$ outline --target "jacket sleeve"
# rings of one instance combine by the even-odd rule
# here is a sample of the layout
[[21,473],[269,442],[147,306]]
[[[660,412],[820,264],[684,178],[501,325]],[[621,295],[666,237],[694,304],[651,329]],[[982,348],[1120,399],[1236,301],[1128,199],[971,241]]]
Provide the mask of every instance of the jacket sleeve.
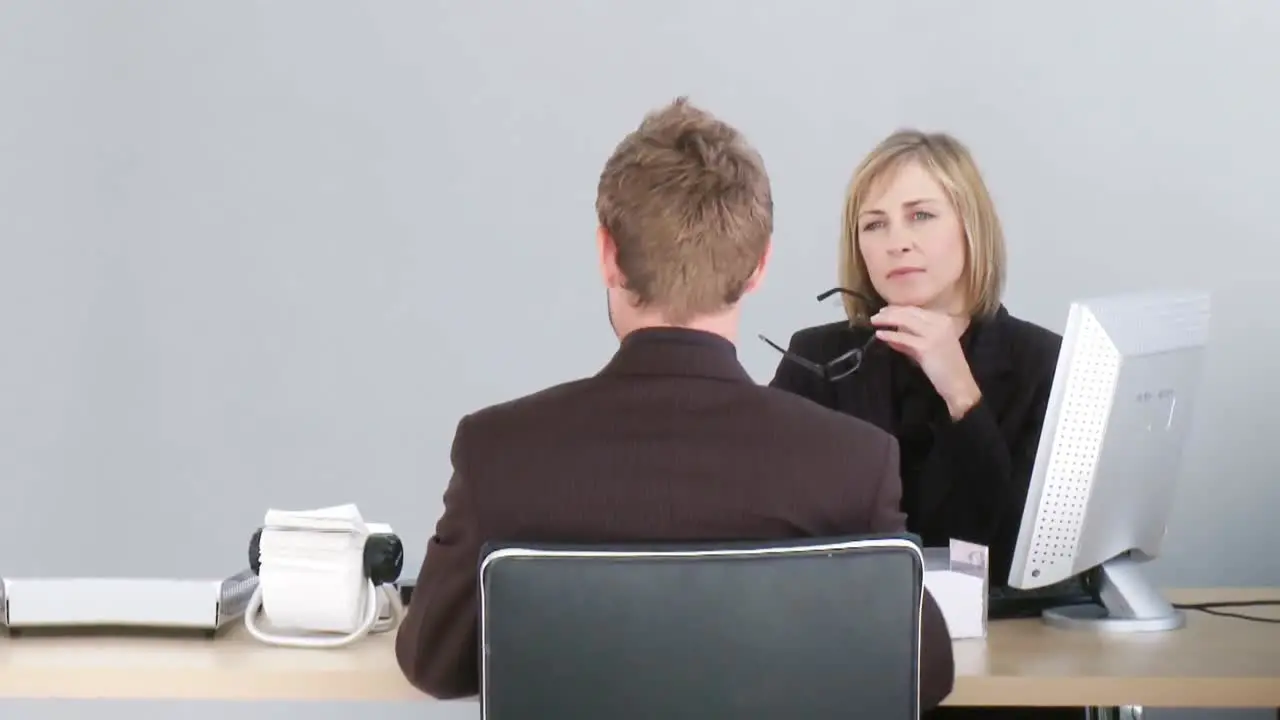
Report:
[[954,690],[955,674],[954,653],[950,632],[940,608],[927,589],[923,587],[920,635],[919,686],[920,712],[926,712],[938,706]]
[[399,665],[406,678],[418,689],[438,699],[449,699],[476,695],[479,689],[478,621],[477,579],[480,550],[484,541],[479,530],[472,488],[467,482],[465,472],[464,420],[459,423],[452,446],[451,456],[454,471],[444,494],[444,509],[426,549],[425,559],[404,618],[396,637],[395,650]]
[[868,532],[896,534],[906,532],[906,514],[901,510],[902,486],[900,475],[900,453],[898,441],[891,435],[886,434],[880,464],[882,468],[869,515]]
[[[953,691],[955,675],[953,648],[949,629],[939,606],[926,588],[922,588],[922,606],[920,632],[919,680],[920,694],[920,711],[924,712],[937,706]],[[871,509],[869,530],[873,533],[906,533],[905,515],[899,508],[902,493],[899,460],[899,445],[892,436],[886,435],[878,487]]]
[[1008,440],[985,401],[980,401],[961,418],[944,428],[922,471],[920,486],[937,494],[925,500],[921,526],[932,528],[953,538],[981,544],[991,548],[992,584],[1005,584],[1027,494],[1051,387],[1053,367],[1032,386],[1022,390],[1027,400],[1024,425]]

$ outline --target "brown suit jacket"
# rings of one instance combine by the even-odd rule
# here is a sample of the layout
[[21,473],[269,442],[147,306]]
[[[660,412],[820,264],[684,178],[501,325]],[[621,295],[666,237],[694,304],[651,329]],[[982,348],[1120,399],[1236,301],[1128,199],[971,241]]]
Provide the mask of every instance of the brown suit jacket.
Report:
[[[750,540],[803,538],[904,531],[897,443],[891,435],[867,423],[786,392],[757,385],[738,362],[733,344],[718,336],[690,330],[646,329],[628,335],[609,364],[597,375],[476,412],[460,420],[452,447],[453,476],[444,494],[444,506],[396,642],[397,657],[406,677],[419,689],[441,699],[478,693],[478,568],[482,544],[491,541],[574,542]],[[926,592],[921,655],[921,710],[937,705],[952,689],[955,669],[946,621]]]

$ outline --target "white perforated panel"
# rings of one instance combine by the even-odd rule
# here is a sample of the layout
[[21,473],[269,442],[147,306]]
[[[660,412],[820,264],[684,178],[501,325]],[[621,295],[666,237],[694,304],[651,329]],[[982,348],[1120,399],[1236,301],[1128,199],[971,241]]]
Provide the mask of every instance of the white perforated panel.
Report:
[[1044,571],[1060,565],[1067,571],[1073,562],[1078,538],[1082,527],[1095,465],[1101,448],[1114,390],[1120,370],[1120,354],[1096,318],[1088,311],[1082,314],[1077,350],[1072,355],[1057,433],[1054,438],[1029,559],[1032,577],[1037,577]]

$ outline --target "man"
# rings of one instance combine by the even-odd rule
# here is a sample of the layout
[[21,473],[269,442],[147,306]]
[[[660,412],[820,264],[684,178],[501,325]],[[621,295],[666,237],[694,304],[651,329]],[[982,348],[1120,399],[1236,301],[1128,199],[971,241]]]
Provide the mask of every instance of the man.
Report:
[[[499,540],[587,542],[781,539],[905,531],[895,439],[870,425],[792,394],[757,385],[738,362],[735,349],[741,299],[761,282],[769,255],[773,222],[770,184],[761,159],[736,130],[682,99],[650,115],[619,144],[600,176],[596,206],[599,222],[597,241],[610,321],[621,343],[617,352],[599,374],[476,412],[460,420],[452,446],[453,476],[444,494],[444,506],[395,646],[400,666],[414,686],[440,699],[478,693],[477,574],[482,544]],[[953,668],[949,635],[938,608],[926,593],[921,666],[922,710],[936,704],[952,690]]]

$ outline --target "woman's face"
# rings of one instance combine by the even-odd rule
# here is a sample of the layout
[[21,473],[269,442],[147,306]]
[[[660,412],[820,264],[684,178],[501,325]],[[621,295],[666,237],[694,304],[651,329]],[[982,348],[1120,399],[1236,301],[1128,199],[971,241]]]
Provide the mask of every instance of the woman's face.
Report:
[[911,161],[884,177],[873,187],[858,216],[858,247],[874,289],[889,305],[916,306],[952,314],[963,312],[965,297],[962,281],[966,258],[966,240],[962,221],[942,187],[928,171],[917,162]]

